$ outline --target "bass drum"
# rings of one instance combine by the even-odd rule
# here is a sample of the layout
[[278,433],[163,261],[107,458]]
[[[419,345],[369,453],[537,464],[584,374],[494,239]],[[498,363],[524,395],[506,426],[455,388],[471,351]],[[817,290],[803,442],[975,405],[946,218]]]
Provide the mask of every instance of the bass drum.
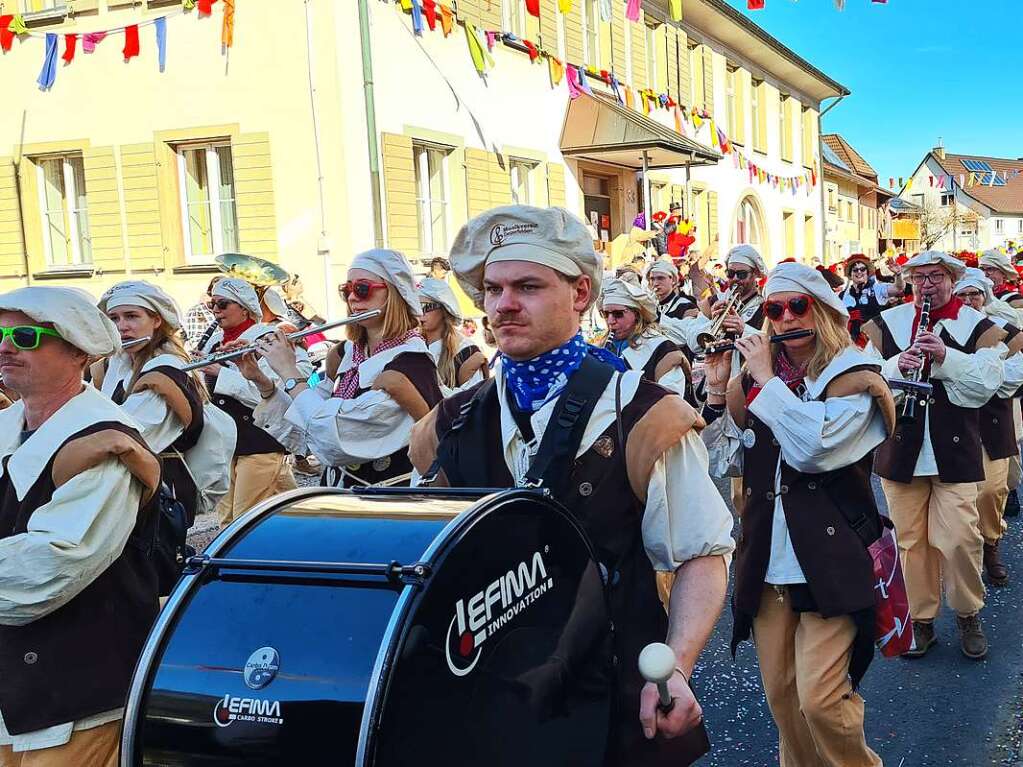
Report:
[[121,754],[121,767],[140,765],[334,765],[377,765],[596,766],[604,762],[614,675],[611,628],[601,575],[588,540],[569,512],[536,491],[513,490],[480,497],[481,491],[385,489],[353,491],[318,488],[297,490],[264,503],[227,528],[185,572],[155,624],[135,673],[127,704]]

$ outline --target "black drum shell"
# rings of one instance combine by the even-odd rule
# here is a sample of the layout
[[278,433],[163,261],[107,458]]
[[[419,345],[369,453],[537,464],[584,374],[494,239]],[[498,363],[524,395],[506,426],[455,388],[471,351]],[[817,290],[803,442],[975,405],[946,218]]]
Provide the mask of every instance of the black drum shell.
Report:
[[[511,491],[475,501],[402,489],[380,494],[318,489],[289,493],[235,523],[206,552],[215,558],[323,562],[423,564],[425,577],[397,580],[371,575],[213,568],[184,578],[160,619],[136,675],[126,719],[122,765],[313,765],[502,764],[601,765],[610,710],[612,668],[610,627],[600,575],[584,535],[566,510],[534,493]],[[460,603],[464,620],[488,618],[482,630],[492,632],[468,656],[478,655],[477,665],[465,675],[460,635],[448,643]],[[245,685],[245,662],[259,648],[274,648],[280,664],[274,679],[257,691]]]

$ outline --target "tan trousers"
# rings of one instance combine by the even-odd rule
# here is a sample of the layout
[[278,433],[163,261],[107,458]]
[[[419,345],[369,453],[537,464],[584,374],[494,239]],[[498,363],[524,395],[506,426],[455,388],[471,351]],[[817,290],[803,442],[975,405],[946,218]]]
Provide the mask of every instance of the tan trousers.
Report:
[[915,477],[908,485],[881,478],[882,486],[896,531],[906,582],[912,618],[929,622],[937,616],[941,602],[941,588],[943,580],[948,604],[960,616],[973,615],[983,608],[985,592],[981,577],[982,549],[983,540],[980,534],[976,483],[944,483],[935,477]]
[[979,530],[986,544],[995,544],[1000,540],[1006,529],[1003,517],[1005,504],[1009,493],[1007,482],[1010,458],[991,460],[984,451],[984,463],[985,481],[978,483],[977,505],[979,517]]
[[733,477],[731,480],[731,498],[736,517],[741,520],[744,501],[743,486],[743,479],[740,477]]
[[849,616],[824,619],[817,613],[794,613],[787,592],[782,588],[781,597],[773,586],[765,586],[758,614],[754,621],[754,635],[767,701],[779,730],[780,767],[879,767],[883,760],[866,745],[864,731],[864,700],[852,688],[848,675],[848,668],[856,627]]
[[268,453],[251,455],[237,456],[232,461],[230,489],[218,505],[217,511],[221,526],[225,526],[241,516],[254,505],[277,494],[296,488],[296,484],[291,466],[287,461],[287,453]]
[[0,767],[117,767],[121,721],[117,720],[97,727],[73,732],[70,741],[62,746],[15,753],[10,746],[0,746]]

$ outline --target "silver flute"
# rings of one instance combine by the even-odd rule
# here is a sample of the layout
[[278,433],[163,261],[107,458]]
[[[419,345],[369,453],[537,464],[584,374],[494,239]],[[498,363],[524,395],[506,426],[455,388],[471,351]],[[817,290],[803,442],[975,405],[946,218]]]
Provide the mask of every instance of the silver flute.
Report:
[[[375,309],[349,316],[344,319],[313,326],[288,334],[286,338],[291,341],[346,325],[356,323],[382,315],[382,309]],[[236,359],[257,349],[256,345],[253,344],[233,350],[209,355],[186,365],[180,369],[184,372],[188,372],[206,367],[213,364],[218,364]]]

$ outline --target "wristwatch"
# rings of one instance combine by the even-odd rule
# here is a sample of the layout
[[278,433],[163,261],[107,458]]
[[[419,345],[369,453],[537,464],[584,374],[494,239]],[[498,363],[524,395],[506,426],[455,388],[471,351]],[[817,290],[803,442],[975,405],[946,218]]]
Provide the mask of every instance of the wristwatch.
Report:
[[284,380],[284,392],[289,393],[301,383],[300,379],[291,378]]

